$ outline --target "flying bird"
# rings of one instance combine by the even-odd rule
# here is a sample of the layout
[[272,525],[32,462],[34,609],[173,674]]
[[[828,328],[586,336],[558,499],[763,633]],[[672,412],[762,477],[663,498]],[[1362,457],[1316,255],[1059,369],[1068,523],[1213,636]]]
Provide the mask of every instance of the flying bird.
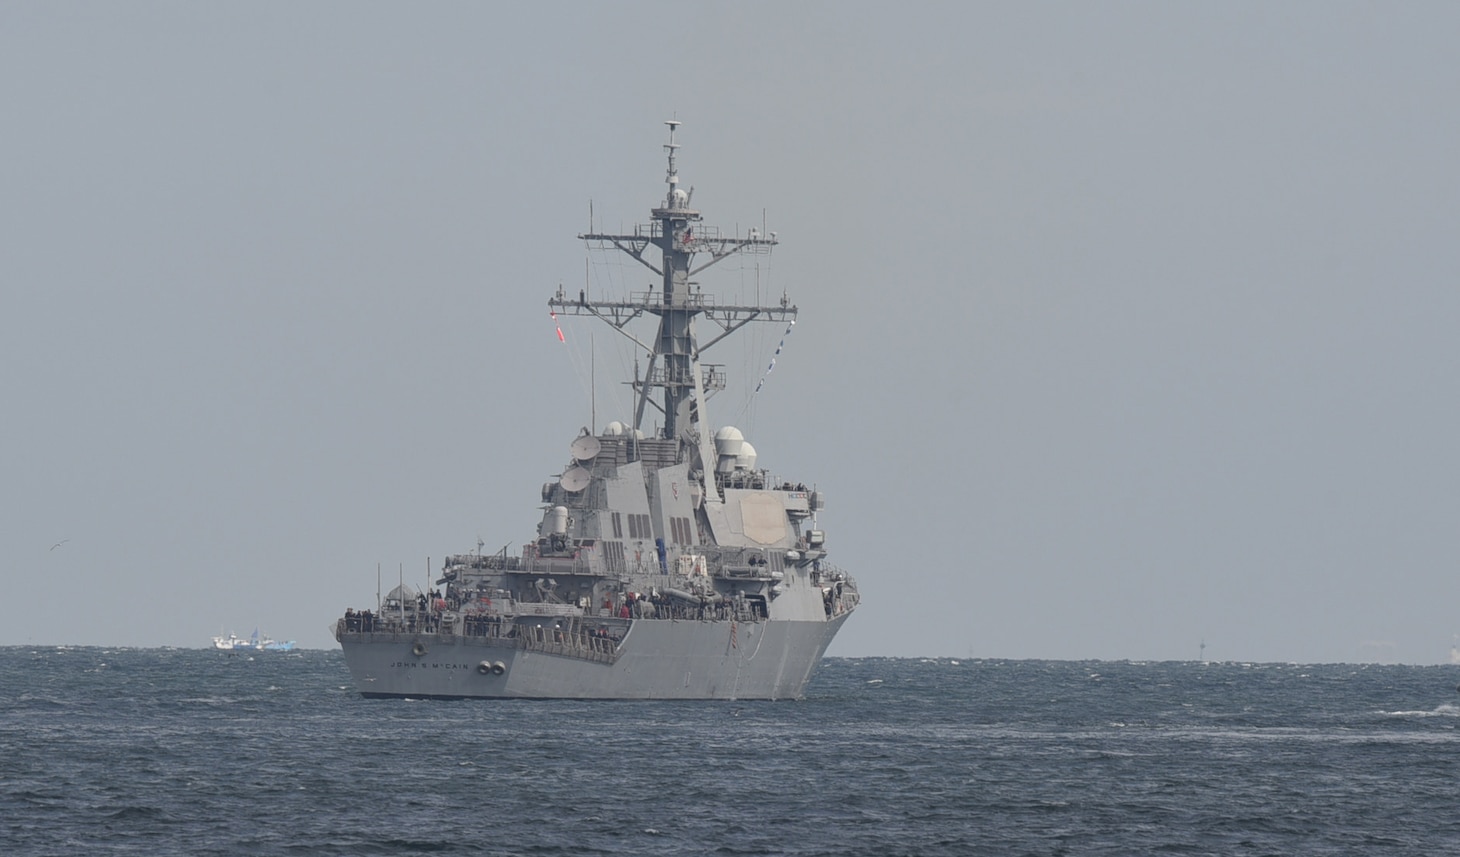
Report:
[[69,541],[69,539],[63,539],[63,540],[51,546],[49,550],[53,551],[57,548]]

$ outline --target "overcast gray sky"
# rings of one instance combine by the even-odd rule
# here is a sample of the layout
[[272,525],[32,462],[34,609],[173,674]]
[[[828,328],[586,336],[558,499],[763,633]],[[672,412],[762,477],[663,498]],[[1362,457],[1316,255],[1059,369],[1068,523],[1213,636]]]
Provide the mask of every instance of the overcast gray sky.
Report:
[[791,298],[803,313],[763,391],[749,396],[783,329],[762,329],[708,355],[747,378],[712,401],[713,422],[741,426],[770,470],[824,488],[830,557],[859,579],[865,599],[830,654],[1172,659],[1262,660],[1443,662],[1460,627],[1460,406],[1454,392],[1460,361],[1460,6],[1444,3],[736,3],[705,4],[0,3],[0,450],[0,559],[6,595],[0,642],[202,646],[217,632],[261,630],[312,647],[335,646],[325,627],[346,607],[374,604],[377,571],[418,581],[448,553],[522,543],[534,533],[540,485],[560,471],[579,426],[629,416],[613,376],[633,358],[605,329],[567,322],[559,344],[544,304],[559,283],[609,292],[646,285],[647,271],[582,250],[590,203],[600,227],[640,223],[663,192],[663,119],[682,119],[680,172],[710,224],[775,228],[782,242],[771,259],[728,263],[703,288],[729,298]]

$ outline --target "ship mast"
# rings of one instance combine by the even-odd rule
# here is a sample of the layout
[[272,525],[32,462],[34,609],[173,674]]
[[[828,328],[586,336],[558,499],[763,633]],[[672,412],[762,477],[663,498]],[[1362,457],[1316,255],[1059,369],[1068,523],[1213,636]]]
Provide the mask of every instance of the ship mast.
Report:
[[[598,249],[617,248],[660,276],[661,290],[630,294],[628,301],[591,301],[583,290],[574,302],[561,289],[548,303],[555,313],[596,316],[644,349],[648,356],[647,372],[632,382],[637,396],[633,428],[641,431],[646,405],[653,405],[663,413],[662,438],[681,440],[681,447],[698,449],[708,499],[719,500],[712,473],[715,459],[705,408],[706,392],[724,389],[725,377],[719,366],[699,364],[701,353],[752,321],[792,321],[798,310],[783,298],[778,306],[719,306],[689,278],[729,256],[741,253],[768,253],[777,243],[774,233],[764,237],[752,228],[748,235],[723,236],[717,228],[703,226],[700,212],[689,207],[693,191],[679,188],[674,135],[681,121],[668,119],[666,195],[662,206],[651,209],[652,223],[636,226],[632,234],[584,233],[578,237]],[[630,322],[648,313],[659,317],[657,337],[649,344],[626,329]],[[701,345],[696,336],[696,319],[701,317],[720,327],[709,341]],[[659,265],[644,255],[650,246],[660,249]],[[710,257],[694,267],[695,257],[704,253]],[[655,391],[663,391],[659,401],[653,400]]]

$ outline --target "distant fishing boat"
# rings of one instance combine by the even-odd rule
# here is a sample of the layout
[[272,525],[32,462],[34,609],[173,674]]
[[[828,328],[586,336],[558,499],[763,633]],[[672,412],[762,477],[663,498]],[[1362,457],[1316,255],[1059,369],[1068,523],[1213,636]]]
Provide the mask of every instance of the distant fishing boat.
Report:
[[280,642],[268,637],[258,638],[258,629],[254,627],[254,632],[245,639],[236,634],[230,634],[226,637],[213,637],[213,647],[220,651],[293,651],[293,641]]

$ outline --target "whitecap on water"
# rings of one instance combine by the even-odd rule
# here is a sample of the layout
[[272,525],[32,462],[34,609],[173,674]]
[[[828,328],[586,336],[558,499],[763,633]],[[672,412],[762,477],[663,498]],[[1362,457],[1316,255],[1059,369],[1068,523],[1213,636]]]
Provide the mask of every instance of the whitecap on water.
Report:
[[1460,706],[1447,703],[1438,706],[1434,709],[1429,711],[1413,710],[1405,710],[1380,712],[1383,716],[1398,717],[1460,717]]

